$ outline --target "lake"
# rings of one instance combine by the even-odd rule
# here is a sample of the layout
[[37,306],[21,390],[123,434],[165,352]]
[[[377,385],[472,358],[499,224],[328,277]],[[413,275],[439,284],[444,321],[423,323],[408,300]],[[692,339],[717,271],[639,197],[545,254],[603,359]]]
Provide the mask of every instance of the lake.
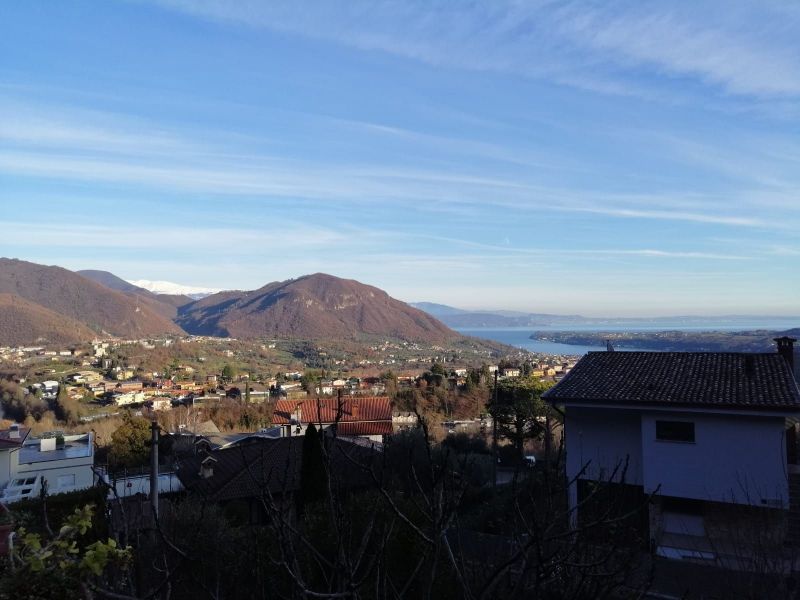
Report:
[[797,320],[770,319],[762,321],[743,322],[736,324],[726,321],[718,321],[710,320],[705,323],[688,325],[673,321],[666,320],[662,322],[655,321],[649,322],[645,325],[578,325],[573,323],[546,327],[498,328],[454,328],[465,335],[486,339],[506,344],[537,353],[564,355],[582,355],[590,351],[606,350],[605,346],[591,346],[564,344],[542,340],[529,339],[532,332],[561,331],[612,332],[692,331],[696,332],[713,331],[787,330],[798,326]]
[[597,347],[564,344],[540,340],[535,340],[528,337],[536,330],[529,328],[511,328],[497,329],[475,328],[455,328],[458,332],[466,335],[490,340],[525,349],[531,352],[564,355],[581,355],[594,350],[606,350],[605,346]]

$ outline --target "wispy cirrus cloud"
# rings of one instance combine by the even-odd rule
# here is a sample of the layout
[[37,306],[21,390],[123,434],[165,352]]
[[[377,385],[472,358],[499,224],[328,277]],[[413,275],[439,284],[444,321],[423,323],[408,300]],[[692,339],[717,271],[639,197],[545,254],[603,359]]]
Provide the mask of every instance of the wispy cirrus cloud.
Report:
[[[601,174],[604,168],[533,144],[502,144],[478,138],[444,136],[376,122],[297,113],[293,119],[305,119],[322,129],[316,142],[323,148],[327,138],[333,143],[354,133],[368,136],[358,143],[382,146],[388,142],[426,157],[400,166],[388,158],[370,163],[360,159],[308,159],[286,155],[258,134],[243,135],[237,131],[191,129],[188,133],[166,123],[124,114],[7,100],[0,103],[0,111],[10,117],[0,122],[0,168],[9,174],[82,180],[128,182],[174,189],[208,191],[213,193],[293,195],[310,198],[384,198],[434,200],[455,205],[488,201],[500,206],[537,208],[545,205],[561,210],[605,214],[610,216],[767,227],[774,223],[759,216],[761,206],[797,213],[793,191],[800,183],[800,147],[789,136],[727,133],[722,143],[680,131],[638,130],[630,128],[598,131],[612,142],[645,148],[647,152],[737,183],[735,194],[693,193],[690,188],[673,194],[661,191],[613,193],[566,187],[560,181]],[[479,166],[466,171],[464,158]],[[649,173],[650,187],[661,184]],[[544,183],[548,178],[560,184]]]
[[159,5],[204,18],[294,33],[329,40],[362,49],[384,51],[437,66],[516,73],[589,88],[606,93],[627,93],[648,86],[636,78],[639,67],[653,67],[667,78],[685,77],[728,93],[756,97],[800,97],[800,17],[777,4],[758,2],[730,3],[719,0],[706,3],[680,2],[667,4],[651,0],[637,3],[579,1],[566,3],[543,1],[522,2],[504,1],[468,4],[451,0],[399,3],[388,0],[293,3],[280,1],[264,3],[251,0],[155,0]]

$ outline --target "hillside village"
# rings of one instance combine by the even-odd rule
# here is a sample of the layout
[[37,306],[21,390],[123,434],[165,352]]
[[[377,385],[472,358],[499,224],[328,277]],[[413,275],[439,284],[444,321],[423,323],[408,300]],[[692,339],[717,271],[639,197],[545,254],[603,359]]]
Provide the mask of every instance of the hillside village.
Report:
[[[412,387],[418,382],[426,366],[442,363],[447,373],[447,384],[452,391],[466,385],[469,371],[483,364],[490,375],[499,370],[500,378],[517,377],[523,374],[556,381],[570,369],[575,360],[564,357],[537,357],[521,351],[502,357],[501,366],[484,362],[489,356],[481,352],[447,352],[441,347],[389,341],[368,347],[370,358],[316,349],[314,364],[323,366],[310,367],[299,358],[284,355],[285,362],[279,363],[284,343],[279,341],[257,344],[242,343],[237,340],[190,337],[118,341],[97,341],[84,346],[52,351],[43,347],[0,348],[0,365],[5,365],[5,377],[21,386],[25,394],[40,394],[44,400],[55,400],[60,388],[67,397],[82,404],[81,421],[88,422],[103,417],[109,407],[136,406],[164,410],[191,403],[194,407],[209,402],[246,395],[253,402],[281,397],[300,398],[310,395],[330,396],[342,391],[349,395],[369,393],[375,395],[387,393],[387,382],[392,392]],[[149,354],[158,348],[163,352],[158,356],[164,361],[158,370],[146,370],[155,364]],[[262,361],[250,362],[254,353],[258,353]]]
[[[574,591],[576,598],[597,597],[624,589],[676,594],[674,571],[697,578],[693,587],[768,586],[781,594],[800,537],[797,466],[800,399],[793,337],[783,334],[774,340],[778,352],[621,352],[608,337],[606,351],[579,356],[538,354],[450,332],[429,315],[419,322],[430,328],[420,337],[392,328],[363,332],[358,302],[372,302],[375,292],[360,284],[320,275],[269,285],[256,293],[226,293],[218,299],[177,300],[174,309],[104,272],[92,272],[92,278],[12,263],[13,268],[55,277],[120,308],[148,301],[174,323],[184,306],[192,306],[198,325],[214,335],[188,335],[171,328],[155,336],[94,335],[91,339],[58,342],[39,335],[39,343],[0,346],[0,504],[9,523],[30,522],[30,511],[53,505],[80,510],[104,505],[103,513],[85,517],[109,532],[114,544],[103,551],[110,557],[94,583],[110,594],[174,581],[143,562],[127,566],[125,557],[157,554],[180,571],[180,553],[208,552],[207,547],[182,540],[178,531],[195,511],[212,511],[226,535],[259,532],[278,539],[283,527],[299,528],[300,541],[315,530],[314,510],[351,521],[368,545],[385,544],[399,552],[408,535],[447,540],[447,548],[422,552],[423,557],[446,551],[461,561],[429,572],[440,580],[439,597],[461,597],[456,588],[502,596],[514,586]],[[326,336],[232,336],[227,328],[275,333],[272,312],[251,310],[251,295],[270,306],[276,288],[295,298],[296,319],[322,327]],[[386,503],[381,528],[400,518],[404,532],[384,538],[372,526],[356,525],[359,502]],[[178,597],[190,597],[212,572],[238,595],[243,585],[209,564],[203,574],[185,570]],[[298,584],[257,563],[243,562],[243,568],[290,590]],[[495,576],[472,568],[487,543],[504,547],[493,552]],[[402,560],[382,567],[413,587],[424,584]],[[377,323],[395,313],[400,323],[414,312],[385,296]],[[298,539],[281,539],[276,547],[251,546],[252,553],[289,552]],[[118,569],[145,582],[136,585],[109,578]],[[755,555],[769,556],[773,568],[753,568]],[[13,276],[17,292],[42,289]],[[0,555],[9,550],[13,537],[4,537],[0,522]],[[600,573],[588,566],[598,561],[614,566]],[[344,577],[354,585],[359,569],[358,563]],[[318,585],[330,575],[306,572]],[[730,533],[755,527],[746,540]],[[588,563],[574,565],[574,553],[586,556]],[[415,514],[420,501],[433,511]],[[568,582],[556,575],[563,570],[573,575]],[[702,465],[675,471],[670,465]],[[154,534],[170,542],[148,543]],[[17,318],[20,303],[5,318]],[[350,534],[325,529],[324,536]]]
[[[13,514],[38,498],[101,493],[111,512],[110,528],[119,543],[139,545],[130,534],[154,529],[156,510],[168,523],[180,518],[175,511],[191,502],[219,507],[237,528],[271,528],[280,526],[270,511],[287,511],[286,502],[344,510],[344,497],[397,492],[383,477],[399,475],[391,465],[419,442],[438,455],[468,458],[458,479],[430,483],[466,495],[497,494],[518,506],[529,491],[539,489],[550,469],[566,469],[567,487],[556,486],[548,493],[566,496],[564,512],[549,515],[568,527],[589,526],[600,534],[624,513],[627,524],[602,560],[626,560],[617,580],[592,575],[585,585],[645,585],[646,568],[655,568],[658,589],[673,589],[670,576],[658,576],[658,569],[674,570],[671,561],[717,565],[705,575],[718,586],[732,574],[749,585],[766,585],[763,571],[741,567],[751,552],[767,552],[790,565],[794,536],[800,535],[795,512],[797,445],[796,414],[800,415],[800,394],[794,374],[794,339],[779,337],[777,354],[592,352],[579,361],[547,359],[468,366],[464,363],[434,362],[416,375],[327,376],[319,369],[286,370],[261,380],[237,369],[236,351],[223,345],[224,368],[213,373],[177,362],[138,379],[136,366],[115,364],[120,352],[132,346],[147,352],[160,346],[201,345],[204,339],[97,343],[60,352],[18,348],[12,353],[20,368],[64,367],[57,379],[10,377],[5,382],[58,408],[73,399],[90,414],[75,413],[43,432],[34,419],[6,423],[0,434],[0,449],[8,473],[0,500]],[[661,439],[702,444],[703,473],[717,472],[713,499],[698,473],[669,479],[669,455],[693,450],[659,443]],[[460,532],[500,540],[511,531],[488,521]],[[763,522],[758,539],[746,543],[729,533],[738,518],[746,527]],[[326,470],[310,475],[310,448],[317,443],[327,449],[320,457]],[[642,542],[666,562],[643,566]],[[326,501],[317,489],[321,477],[340,490]],[[743,476],[754,486],[741,497],[728,494]],[[781,438],[781,447],[757,449],[759,436]],[[538,550],[525,543],[511,551],[514,562]],[[736,443],[739,462],[725,467],[719,461]],[[117,427],[104,441],[99,425],[112,419]],[[591,505],[616,511],[601,518],[585,507]],[[473,586],[487,585],[479,575],[464,573]],[[662,365],[670,363],[687,377],[676,378]],[[157,582],[159,575],[146,569],[138,575]],[[652,425],[656,442],[645,441],[645,429]],[[466,518],[467,504],[449,507]],[[453,551],[470,557],[471,549],[455,545]],[[506,487],[517,480],[527,482],[521,489]],[[615,411],[614,417],[598,416],[601,410]],[[536,544],[550,544],[549,538],[536,537]],[[580,552],[599,550],[589,542]],[[556,554],[556,565],[568,557]],[[785,466],[790,478],[778,475]],[[706,380],[706,371],[720,380]]]
[[0,12],[0,474],[0,600],[800,600],[800,0],[637,2],[502,0],[472,1],[201,0],[5,1]]

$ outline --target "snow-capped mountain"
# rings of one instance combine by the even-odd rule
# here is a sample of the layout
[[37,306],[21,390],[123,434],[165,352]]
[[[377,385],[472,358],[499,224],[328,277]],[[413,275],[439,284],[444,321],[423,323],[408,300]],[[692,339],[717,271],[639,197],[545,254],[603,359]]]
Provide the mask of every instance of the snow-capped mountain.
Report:
[[184,285],[172,282],[164,281],[136,280],[128,280],[131,284],[158,294],[186,295],[194,299],[198,299],[203,298],[219,291],[218,289],[195,286]]

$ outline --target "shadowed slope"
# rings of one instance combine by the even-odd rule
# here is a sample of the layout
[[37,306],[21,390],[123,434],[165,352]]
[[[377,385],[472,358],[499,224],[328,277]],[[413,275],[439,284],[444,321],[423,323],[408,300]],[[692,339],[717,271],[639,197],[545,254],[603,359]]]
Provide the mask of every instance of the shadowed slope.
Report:
[[287,281],[270,283],[255,291],[230,291],[218,293],[180,308],[177,322],[189,333],[245,338],[260,337],[289,337],[309,339],[353,338],[363,334],[384,336],[412,341],[437,342],[460,337],[432,316],[391,297],[380,289],[351,280],[347,280],[324,274],[314,274]]

